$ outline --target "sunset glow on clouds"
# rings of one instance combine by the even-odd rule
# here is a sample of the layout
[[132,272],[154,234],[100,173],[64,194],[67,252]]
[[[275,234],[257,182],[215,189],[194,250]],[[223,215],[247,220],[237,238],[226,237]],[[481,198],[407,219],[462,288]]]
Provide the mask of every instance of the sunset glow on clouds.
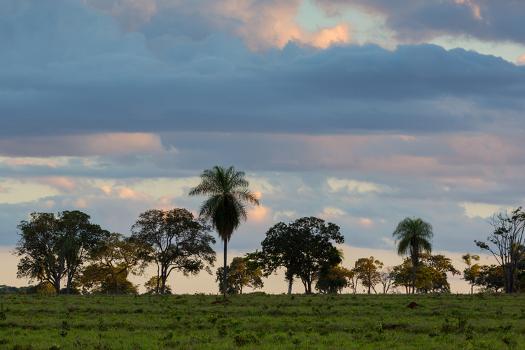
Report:
[[525,34],[522,23],[525,13],[525,2],[478,0],[291,0],[55,0],[8,0],[0,2],[0,119],[0,246],[12,247],[17,241],[16,225],[33,211],[83,210],[108,229],[126,234],[140,212],[152,208],[186,207],[197,214],[200,200],[186,196],[190,188],[198,183],[201,171],[214,165],[231,165],[246,171],[253,190],[259,194],[262,206],[249,211],[249,220],[231,240],[232,249],[247,251],[257,248],[269,226],[278,221],[290,221],[302,216],[319,215],[340,225],[347,243],[360,249],[391,249],[391,234],[398,222],[406,216],[420,216],[434,224],[436,249],[444,251],[478,252],[473,242],[489,233],[486,218],[496,211],[524,204],[525,198],[525,65]]

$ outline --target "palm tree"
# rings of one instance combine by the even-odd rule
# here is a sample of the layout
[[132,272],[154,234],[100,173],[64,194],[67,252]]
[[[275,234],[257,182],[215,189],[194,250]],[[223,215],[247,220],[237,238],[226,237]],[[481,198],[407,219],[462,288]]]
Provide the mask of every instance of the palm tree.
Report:
[[216,166],[211,169],[205,170],[201,175],[201,183],[189,191],[189,196],[204,195],[208,197],[201,206],[200,211],[200,216],[210,220],[224,244],[224,266],[223,275],[224,295],[226,298],[227,284],[227,245],[234,230],[239,226],[242,221],[247,219],[247,213],[246,206],[249,204],[259,205],[259,201],[254,193],[250,192],[249,187],[249,183],[245,178],[245,173],[241,171],[236,171],[233,167],[225,168]]
[[431,253],[432,246],[430,241],[433,236],[432,225],[419,218],[404,218],[398,225],[393,234],[396,239],[398,246],[398,254],[401,255],[408,254],[412,263],[412,293],[415,293],[416,272],[419,265],[421,255],[425,252]]

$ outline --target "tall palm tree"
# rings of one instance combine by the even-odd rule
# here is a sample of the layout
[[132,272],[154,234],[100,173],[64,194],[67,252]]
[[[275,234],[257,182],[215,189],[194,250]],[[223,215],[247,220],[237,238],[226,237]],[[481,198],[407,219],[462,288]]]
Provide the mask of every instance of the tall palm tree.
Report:
[[189,196],[204,195],[208,197],[201,206],[200,211],[200,216],[210,220],[224,244],[224,272],[223,277],[224,295],[226,298],[227,284],[227,246],[234,230],[239,226],[242,221],[247,219],[247,211],[246,206],[250,204],[259,205],[259,201],[255,194],[249,190],[249,183],[245,178],[245,173],[241,171],[236,171],[234,167],[225,168],[216,166],[211,169],[205,170],[201,175],[201,183],[189,191]]
[[401,255],[408,254],[412,263],[412,293],[415,293],[416,270],[418,269],[421,255],[425,252],[430,253],[432,248],[431,240],[433,236],[432,225],[424,221],[420,218],[404,218],[398,225],[393,234],[396,239],[398,246],[398,254]]

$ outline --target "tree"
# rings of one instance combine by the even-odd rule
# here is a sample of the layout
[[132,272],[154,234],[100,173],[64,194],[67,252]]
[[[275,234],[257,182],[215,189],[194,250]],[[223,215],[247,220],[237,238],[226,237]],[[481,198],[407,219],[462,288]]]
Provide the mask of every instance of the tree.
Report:
[[[261,288],[264,286],[262,279],[263,274],[260,268],[258,268],[256,264],[251,264],[248,258],[244,257],[234,257],[227,270],[227,294],[243,294],[243,287],[249,287],[255,289]],[[224,271],[222,267],[217,270],[217,277],[216,281],[219,282],[219,289],[221,293],[225,293],[223,281],[223,277]]]
[[504,288],[506,293],[513,293],[517,291],[517,284],[519,268],[518,268],[523,252],[521,247],[525,245],[525,213],[520,206],[509,214],[507,212],[494,215],[491,220],[491,224],[493,228],[492,234],[484,241],[475,241],[476,245],[482,249],[490,252],[495,258],[504,271],[504,276],[505,284]]
[[166,282],[172,271],[177,270],[182,271],[185,275],[196,274],[204,269],[211,273],[209,266],[213,266],[215,259],[215,253],[211,246],[216,240],[209,234],[210,228],[203,222],[194,218],[193,214],[187,210],[177,208],[170,210],[161,210],[157,209],[149,210],[141,214],[136,222],[132,227],[132,233],[131,240],[140,248],[139,255],[145,263],[154,262],[157,268],[157,293],[162,294],[166,293]]
[[61,279],[66,278],[66,293],[71,293],[79,273],[79,270],[89,253],[98,247],[103,238],[109,233],[96,225],[91,223],[89,215],[78,211],[64,211],[56,215],[52,213],[31,213],[29,221],[22,221],[18,226],[21,236],[14,253],[21,257],[18,267],[18,277],[26,277],[43,282],[50,282],[55,289],[56,293],[61,293]]
[[[159,290],[160,280],[158,276],[152,276],[144,285],[147,294],[159,294]],[[164,289],[163,294],[172,294],[172,291],[170,286],[169,285],[165,285]]]
[[139,243],[123,236],[117,233],[112,233],[105,238],[100,247],[92,252],[89,257],[90,265],[84,268],[81,279],[81,284],[84,290],[98,293],[113,294],[136,294],[137,290],[135,286],[127,279],[129,274],[140,275],[143,271],[146,265],[146,261],[141,258],[140,253],[142,247],[138,246]]
[[395,287],[405,287],[406,293],[411,293],[415,290],[426,293],[430,292],[441,293],[446,293],[450,292],[450,286],[447,277],[449,273],[454,275],[459,273],[452,264],[450,259],[442,255],[432,255],[425,253],[420,256],[419,267],[417,270],[415,280],[413,280],[412,272],[413,272],[412,260],[409,258],[404,259],[402,264],[393,267],[392,272]]
[[372,289],[376,294],[375,285],[381,282],[381,276],[379,270],[383,267],[383,263],[372,256],[368,258],[360,258],[355,262],[355,266],[353,270],[357,276],[363,286],[367,288],[367,293],[370,294]]
[[479,276],[480,272],[480,265],[476,263],[472,263],[475,261],[479,261],[480,257],[477,255],[466,254],[461,257],[467,266],[463,271],[463,279],[469,283],[471,288],[470,290],[470,294],[473,294],[473,289],[476,284],[476,281]]
[[333,243],[343,243],[344,239],[338,226],[332,223],[326,223],[321,219],[313,217],[303,217],[289,224],[280,222],[269,229],[262,243],[262,253],[266,274],[272,273],[277,269],[281,267],[285,268],[285,277],[289,284],[288,292],[291,293],[292,282],[294,277],[300,278],[307,294],[312,293],[312,284],[316,279],[321,268],[340,255]]
[[392,286],[392,285],[394,281],[394,277],[392,272],[392,268],[387,268],[386,271],[381,271],[380,274],[380,284],[382,285],[383,293],[383,294],[387,294]]
[[[256,195],[249,190],[249,183],[245,178],[245,173],[241,171],[236,171],[233,166],[226,169],[220,166],[216,166],[211,169],[205,170],[201,175],[201,182],[189,192],[189,196],[204,195],[208,197],[201,206],[200,211],[200,216],[212,222],[212,224],[217,231],[224,244],[224,269],[223,284],[227,286],[227,245],[235,229],[237,229],[242,221],[247,219],[247,212],[246,205],[250,204],[259,205],[259,201]],[[224,290],[226,296],[227,287]]]
[[415,287],[416,273],[419,266],[420,255],[425,252],[430,253],[432,248],[430,240],[433,236],[432,226],[419,218],[404,218],[398,225],[393,234],[397,241],[398,247],[398,254],[403,255],[408,254],[412,263],[411,280],[412,278],[412,293],[415,293]]
[[351,286],[351,281],[355,273],[351,270],[344,267],[339,264],[331,266],[326,266],[322,267],[316,284],[316,288],[319,292],[327,294],[337,294],[342,292],[343,288]]
[[499,265],[483,265],[480,267],[480,271],[475,283],[476,285],[481,287],[485,290],[490,291],[499,292],[499,290],[505,288],[505,275],[503,267]]

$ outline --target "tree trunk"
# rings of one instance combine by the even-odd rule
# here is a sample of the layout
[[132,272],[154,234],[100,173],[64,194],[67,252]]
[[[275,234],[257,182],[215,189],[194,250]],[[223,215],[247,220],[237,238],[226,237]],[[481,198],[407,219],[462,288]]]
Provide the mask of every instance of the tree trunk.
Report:
[[293,278],[289,278],[291,279],[288,279],[288,295],[291,295],[292,294]]
[[223,285],[223,293],[225,300],[227,296],[228,287],[227,282],[227,271],[228,267],[227,262],[227,239],[225,239],[224,242],[224,258]]
[[61,288],[60,283],[60,279],[55,279],[54,284],[53,282],[53,286],[55,290],[56,294],[60,294],[60,290]]

